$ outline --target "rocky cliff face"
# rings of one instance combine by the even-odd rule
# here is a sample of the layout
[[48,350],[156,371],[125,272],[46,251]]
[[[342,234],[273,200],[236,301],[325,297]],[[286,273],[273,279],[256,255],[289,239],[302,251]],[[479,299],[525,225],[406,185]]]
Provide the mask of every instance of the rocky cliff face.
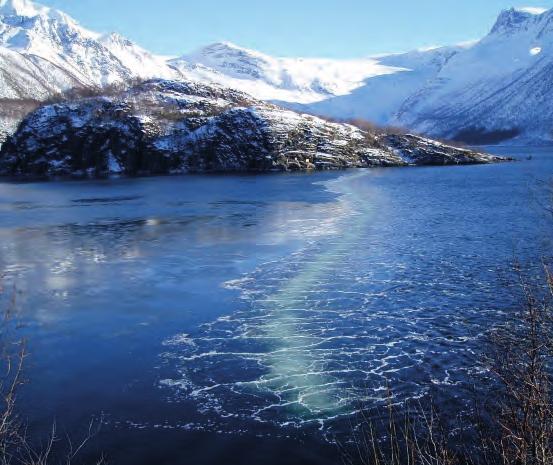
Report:
[[448,146],[415,136],[389,136],[366,132],[351,125],[332,123],[312,116],[302,115],[257,100],[244,93],[220,87],[187,82],[152,80],[111,96],[100,96],[45,106],[30,114],[3,146],[0,155],[0,173],[4,175],[103,175],[108,173],[141,174],[160,174],[190,172],[295,170],[424,164],[488,163],[498,158]]

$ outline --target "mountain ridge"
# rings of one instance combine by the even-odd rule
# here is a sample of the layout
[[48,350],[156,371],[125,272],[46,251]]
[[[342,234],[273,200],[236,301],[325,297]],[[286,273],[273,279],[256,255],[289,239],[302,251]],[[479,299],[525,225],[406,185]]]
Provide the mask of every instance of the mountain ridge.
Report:
[[[227,42],[219,42],[169,60],[153,54],[117,33],[101,34],[88,30],[63,12],[26,0],[0,0],[0,101],[0,133],[11,134],[27,110],[27,102],[38,102],[74,87],[96,87],[141,79],[157,78],[203,82],[241,90],[260,99],[280,104],[294,110],[340,120],[365,119],[377,124],[399,126],[434,137],[464,139],[470,143],[518,141],[551,142],[553,138],[548,122],[553,116],[549,104],[553,83],[547,71],[553,66],[553,10],[529,8],[513,8],[502,11],[487,36],[473,43],[347,60],[275,57]],[[25,103],[17,113],[18,100]]]

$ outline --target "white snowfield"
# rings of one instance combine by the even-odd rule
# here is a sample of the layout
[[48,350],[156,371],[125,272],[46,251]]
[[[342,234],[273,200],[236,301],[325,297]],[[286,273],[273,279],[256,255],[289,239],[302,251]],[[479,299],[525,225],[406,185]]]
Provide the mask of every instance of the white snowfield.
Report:
[[297,58],[277,58],[226,42],[213,44],[178,58],[156,56],[118,34],[102,35],[85,29],[64,13],[26,0],[0,0],[0,99],[8,103],[0,106],[0,133],[12,131],[23,112],[13,108],[17,101],[38,101],[75,86],[100,86],[136,79],[158,78],[198,81],[238,89],[261,99],[275,102],[295,110],[345,120],[360,118],[379,124],[401,126],[436,137],[458,138],[473,142],[551,142],[553,114],[553,11],[529,7],[503,11],[488,35],[480,40],[460,45],[352,60]]
[[228,42],[211,44],[195,52],[169,61],[170,64],[191,78],[236,88],[262,99],[294,103],[311,103],[325,100],[332,96],[346,95],[363,85],[364,81],[372,77],[395,73],[403,69],[384,65],[376,59],[342,60],[299,58],[275,58],[256,51],[243,48]]

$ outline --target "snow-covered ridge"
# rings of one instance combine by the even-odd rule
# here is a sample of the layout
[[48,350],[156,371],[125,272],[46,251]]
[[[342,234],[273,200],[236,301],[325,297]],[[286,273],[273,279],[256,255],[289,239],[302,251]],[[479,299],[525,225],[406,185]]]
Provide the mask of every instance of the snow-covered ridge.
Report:
[[300,103],[309,103],[323,100],[331,96],[344,95],[361,86],[367,78],[398,72],[402,69],[381,64],[377,59],[338,60],[305,58],[289,58],[273,57],[254,50],[244,48],[229,42],[221,42],[209,45],[194,52],[170,61],[171,65],[193,78],[238,88],[263,99]]
[[519,7],[514,9],[525,13],[529,13],[535,15],[540,15],[546,12],[548,8],[538,7]]
[[300,114],[254,99],[246,94],[217,86],[162,80],[151,80],[114,95],[82,99],[43,107],[28,116],[21,124],[18,130],[4,145],[0,153],[0,174],[19,176],[39,175],[100,175],[108,173],[143,174],[162,174],[195,171],[255,171],[333,169],[356,167],[490,163],[499,159],[481,153],[460,149],[413,136],[388,136],[384,133],[368,132],[347,124],[332,123],[316,117]]
[[[0,15],[7,16],[18,16],[31,17],[39,15],[50,15],[52,11],[50,8],[32,2],[28,0],[0,0]],[[59,12],[54,13],[59,15]]]
[[12,132],[26,110],[17,107],[17,101],[29,102],[39,101],[73,87],[100,86],[140,79],[160,78],[203,82],[241,90],[260,99],[279,103],[295,110],[343,120],[361,118],[378,124],[402,126],[432,136],[459,138],[471,142],[497,142],[514,137],[525,142],[553,140],[550,124],[553,114],[553,11],[529,7],[508,9],[502,12],[486,37],[471,43],[349,60],[275,57],[226,42],[216,43],[177,58],[166,59],[153,54],[118,34],[102,35],[88,30],[64,13],[27,0],[0,0],[0,99],[10,101],[0,106],[0,143],[3,134]]
[[[74,19],[62,12],[27,0],[0,0],[0,47],[20,54],[22,60],[36,66],[37,79],[42,70],[42,65],[37,60],[47,61],[61,70],[64,75],[69,76],[72,84],[89,85],[104,85],[139,77],[172,77],[176,74],[164,61],[117,34],[102,35],[82,27]],[[67,89],[67,79],[58,82],[53,75],[51,86],[59,91]],[[32,85],[25,89],[25,98],[37,98]],[[11,90],[8,86],[1,86],[0,91],[0,98],[9,95]],[[0,62],[0,66],[7,72],[13,71],[14,75],[12,81],[18,81],[17,69],[11,70]]]
[[512,8],[502,11],[491,31],[492,34],[505,32],[512,33],[522,28],[527,28],[532,24],[540,20],[540,16],[548,11],[545,9],[529,7],[524,7],[522,8]]

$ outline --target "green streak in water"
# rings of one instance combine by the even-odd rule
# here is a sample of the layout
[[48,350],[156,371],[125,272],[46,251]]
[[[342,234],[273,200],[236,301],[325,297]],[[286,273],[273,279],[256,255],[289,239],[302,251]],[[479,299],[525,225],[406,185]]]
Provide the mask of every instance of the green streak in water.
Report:
[[309,262],[304,264],[301,271],[291,278],[275,293],[268,297],[264,307],[270,315],[261,329],[266,336],[272,340],[279,341],[268,359],[269,371],[261,380],[265,387],[274,390],[284,391],[282,401],[293,411],[308,417],[312,415],[327,416],[338,414],[343,406],[338,398],[330,394],[325,388],[332,380],[323,374],[317,373],[318,367],[312,367],[306,346],[320,342],[320,337],[303,334],[295,323],[297,312],[293,309],[304,309],[309,306],[309,302],[305,297],[308,292],[315,290],[318,283],[324,278],[329,279],[340,270],[341,261],[347,254],[354,253],[370,216],[370,209],[365,200],[360,198],[350,185],[351,180],[366,177],[366,173],[362,173],[347,178],[340,184],[341,202],[351,210],[341,222],[341,234],[328,244],[328,249],[311,258]]

